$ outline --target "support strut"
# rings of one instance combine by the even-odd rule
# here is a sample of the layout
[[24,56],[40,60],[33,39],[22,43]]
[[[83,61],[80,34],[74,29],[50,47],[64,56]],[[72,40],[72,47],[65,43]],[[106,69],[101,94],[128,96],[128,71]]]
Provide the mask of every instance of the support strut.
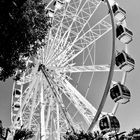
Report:
[[115,25],[113,12],[109,1],[111,0],[106,0],[107,5],[110,12],[111,19],[112,25],[112,38],[113,36],[112,45],[112,51],[111,64],[108,78],[106,86],[104,92],[102,99],[99,106],[96,114],[92,122],[87,131],[90,132],[91,132],[94,127],[96,124],[99,118],[105,103],[107,98],[111,83],[114,71],[115,61],[115,40],[116,38]]
[[61,110],[63,114],[64,115],[67,122],[72,132],[75,133],[75,131],[72,125],[71,124],[70,120],[68,118],[68,114],[67,116],[66,110],[64,106],[62,106],[61,102],[60,102],[56,93],[57,93],[56,89],[52,86],[51,82],[54,82],[49,80],[51,79],[46,71],[46,69],[44,65],[42,64],[40,64],[38,71],[40,71],[41,70],[45,77],[49,85],[56,100],[56,101],[60,107]]

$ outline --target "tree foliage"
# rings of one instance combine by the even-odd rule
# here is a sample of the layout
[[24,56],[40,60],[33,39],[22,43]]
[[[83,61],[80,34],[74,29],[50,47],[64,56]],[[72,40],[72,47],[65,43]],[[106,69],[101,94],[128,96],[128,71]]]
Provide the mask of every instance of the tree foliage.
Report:
[[72,133],[73,132],[66,132],[66,135],[64,137],[65,140],[104,140],[104,138],[100,136],[100,135],[99,131],[93,132],[95,133],[89,133],[91,132],[87,133],[83,132],[85,131],[81,131],[77,133],[76,132]]
[[127,134],[128,139],[131,140],[140,140],[140,127],[139,129],[135,128],[133,128],[131,132]]
[[41,47],[40,43],[45,37],[50,26],[49,18],[47,17],[45,9],[45,2],[44,4],[42,0],[0,0],[0,49],[1,47],[0,56],[0,80],[4,80],[14,75],[17,69],[21,69],[24,70],[25,68],[25,62],[19,57],[24,56],[28,57],[32,55],[36,55],[37,49]]
[[25,129],[16,129],[15,134],[13,138],[13,140],[26,140],[30,139],[34,137],[34,135],[33,131],[29,130],[24,128]]
[[9,134],[10,130],[8,127],[7,129],[3,127],[2,122],[0,119],[0,140],[2,139],[3,140],[7,140],[8,132]]

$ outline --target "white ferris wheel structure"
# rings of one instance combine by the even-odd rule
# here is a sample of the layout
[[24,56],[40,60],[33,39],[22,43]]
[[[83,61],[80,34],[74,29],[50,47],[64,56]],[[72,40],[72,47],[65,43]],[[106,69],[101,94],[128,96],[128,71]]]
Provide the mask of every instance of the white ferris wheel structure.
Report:
[[[63,139],[63,135],[68,131],[87,131],[100,130],[99,122],[104,115],[110,115],[115,116],[119,104],[127,103],[130,99],[130,93],[125,85],[127,76],[134,68],[134,61],[128,53],[128,45],[132,40],[132,32],[127,28],[126,19],[126,12],[120,7],[116,1],[112,0],[48,0],[46,6],[46,16],[50,18],[51,27],[46,35],[45,39],[40,42],[42,46],[38,51],[36,57],[24,58],[26,62],[27,68],[23,73],[17,72],[18,75],[20,73],[20,79],[14,81],[12,93],[11,108],[11,115],[12,131],[21,127],[32,129],[35,133],[34,140],[59,140]],[[111,111],[108,112],[102,111],[109,93],[113,101],[114,106]],[[100,99],[95,100],[98,96],[102,97],[100,102]],[[111,131],[111,125],[108,129]],[[111,124],[110,120],[107,121]]]

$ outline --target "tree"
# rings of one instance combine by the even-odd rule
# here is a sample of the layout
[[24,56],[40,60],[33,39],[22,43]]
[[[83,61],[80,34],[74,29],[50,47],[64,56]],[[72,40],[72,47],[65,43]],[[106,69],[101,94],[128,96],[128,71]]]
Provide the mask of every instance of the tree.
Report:
[[13,138],[13,140],[26,140],[30,139],[34,137],[34,135],[33,131],[32,131],[28,129],[24,129],[26,128],[22,129],[17,129],[15,130],[15,134]]
[[1,47],[0,56],[0,80],[4,81],[15,74],[17,70],[23,70],[23,72],[26,68],[25,63],[21,58],[27,56],[25,57],[29,57],[35,55],[36,55],[37,50],[43,45],[39,42],[42,42],[42,39],[44,39],[51,25],[50,26],[49,18],[46,14],[45,7],[46,3],[43,3],[43,0],[1,0],[0,3],[0,49]]
[[140,140],[140,127],[139,129],[135,128],[133,128],[131,132],[127,134],[128,139],[135,140]]
[[[7,129],[3,128],[2,121],[0,119],[0,139],[5,140],[7,140],[8,132],[9,134],[10,130],[8,127]],[[4,131],[6,130],[6,132]],[[5,132],[5,135],[4,133]]]
[[[13,135],[13,140],[27,140],[34,137],[34,132],[28,129],[23,128],[23,125],[20,129],[16,129],[15,132],[14,137]],[[10,129],[8,127],[7,129],[3,128],[2,122],[0,119],[0,140],[7,140],[7,138],[9,131],[11,133]]]

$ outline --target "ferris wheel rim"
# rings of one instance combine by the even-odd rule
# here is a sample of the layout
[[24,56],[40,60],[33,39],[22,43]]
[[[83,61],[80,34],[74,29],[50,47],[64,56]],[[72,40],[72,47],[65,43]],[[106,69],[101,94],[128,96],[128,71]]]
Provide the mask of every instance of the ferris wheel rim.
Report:
[[95,116],[92,122],[87,131],[89,132],[92,131],[93,128],[98,120],[101,113],[104,105],[106,101],[106,100],[110,87],[113,76],[115,63],[115,54],[116,46],[115,48],[116,43],[115,45],[116,41],[116,33],[115,28],[116,30],[115,25],[114,17],[111,6],[109,2],[109,0],[106,0],[107,6],[110,12],[111,21],[112,27],[112,40],[113,38],[112,43],[112,49],[111,64],[110,69],[107,81],[105,88],[104,93],[102,97],[101,101],[99,105],[99,108],[98,108]]

